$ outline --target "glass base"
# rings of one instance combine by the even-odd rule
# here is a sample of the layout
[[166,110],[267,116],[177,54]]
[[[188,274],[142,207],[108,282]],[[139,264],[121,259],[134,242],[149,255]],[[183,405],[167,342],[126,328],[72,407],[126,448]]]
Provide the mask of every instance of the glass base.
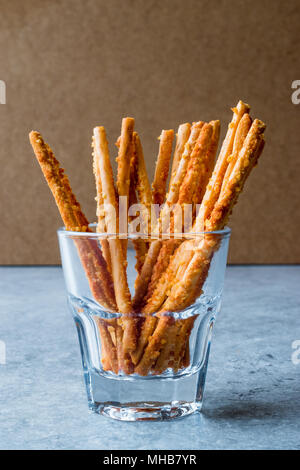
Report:
[[138,402],[140,403],[116,404],[96,404],[90,407],[91,410],[95,412],[116,420],[125,421],[167,421],[184,417],[201,410],[202,403],[184,403],[172,402],[171,404],[154,402],[146,403]]
[[111,373],[85,370],[85,379],[88,397],[89,408],[94,412],[120,421],[170,420],[186,416],[201,410],[207,363],[202,368],[175,375],[167,372],[164,376],[153,376],[141,377],[136,375],[126,376],[115,375]]

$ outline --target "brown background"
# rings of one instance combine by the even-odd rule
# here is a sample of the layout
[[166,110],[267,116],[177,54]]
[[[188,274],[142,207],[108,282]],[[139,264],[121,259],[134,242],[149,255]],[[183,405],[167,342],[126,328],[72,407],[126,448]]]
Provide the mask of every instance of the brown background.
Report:
[[291,103],[291,82],[300,78],[300,53],[299,46],[300,2],[296,0],[239,1],[235,0],[108,0],[25,0],[0,0],[0,78],[7,84],[7,105],[0,105],[0,149],[1,169],[0,174],[1,226],[0,237],[0,264],[50,264],[59,262],[55,229],[61,224],[57,210],[29,146],[27,134],[32,129],[40,130],[67,170],[73,187],[90,220],[95,220],[94,185],[91,167],[90,139],[93,126],[101,124],[106,126],[111,143],[118,137],[121,116],[130,115],[136,117],[136,126],[142,137],[148,168],[152,175],[157,149],[157,138],[162,128],[176,128],[180,122],[221,118],[223,135],[231,115],[230,108],[240,98],[251,104],[253,115],[267,122],[267,145],[261,161],[251,177],[230,222],[233,231],[230,259],[232,263],[300,263],[299,171],[300,107]]

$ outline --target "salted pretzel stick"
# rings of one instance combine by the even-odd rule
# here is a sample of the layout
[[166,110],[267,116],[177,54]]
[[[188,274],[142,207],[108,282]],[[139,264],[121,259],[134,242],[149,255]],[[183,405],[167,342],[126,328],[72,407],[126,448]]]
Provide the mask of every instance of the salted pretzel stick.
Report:
[[[116,160],[118,165],[117,178],[117,188],[119,199],[120,197],[127,198],[122,201],[125,202],[125,206],[119,204],[119,211],[121,207],[125,212],[125,214],[119,214],[119,221],[125,218],[127,220],[129,198],[130,180],[130,162],[132,154],[133,148],[133,140],[134,118],[127,117],[122,119],[122,123],[121,134],[119,142],[119,150],[118,155]],[[126,262],[127,256],[127,238],[122,240],[121,241],[123,252],[123,257]],[[127,223],[126,225],[126,233],[127,231]]]
[[169,172],[170,161],[172,152],[172,148],[174,136],[174,132],[171,128],[171,130],[163,130],[160,136],[160,140],[159,151],[156,164],[154,179],[152,185],[152,200],[153,204],[162,205],[165,199],[166,191],[166,185]]
[[[124,260],[123,251],[120,238],[110,238],[109,241],[112,269],[112,275],[114,283],[116,300],[119,312],[124,314],[120,320],[124,328],[123,339],[122,337],[124,354],[128,356],[129,352],[135,349],[136,345],[136,339],[137,329],[136,320],[126,315],[132,313],[131,297],[127,281],[126,270],[126,261]],[[116,208],[116,197],[113,178],[112,168],[111,168],[107,141],[104,126],[94,128],[94,146],[95,158],[97,158],[100,171],[103,195],[106,204]],[[115,227],[115,222],[110,211],[105,211],[105,219],[108,232],[113,234]],[[130,362],[129,357],[126,359],[128,366]]]
[[218,199],[222,184],[223,179],[228,165],[228,159],[230,156],[232,151],[234,138],[236,133],[237,127],[243,115],[249,112],[250,106],[240,101],[233,110],[234,114],[231,123],[229,124],[227,133],[221,148],[220,153],[211,178],[204,196],[195,224],[194,231],[198,233],[203,231],[205,221],[211,212],[215,203]]
[[184,150],[185,145],[189,137],[191,130],[191,125],[188,123],[184,123],[179,126],[176,138],[176,144],[173,159],[171,171],[171,175],[170,180],[169,187],[171,187],[174,178],[176,174],[179,163]]
[[[32,131],[29,136],[36,157],[50,189],[53,195],[66,229],[70,231],[90,231],[86,217],[83,214],[74,194],[71,189],[67,175],[64,174],[64,170],[60,168],[59,163],[54,156],[52,151],[49,146],[45,143],[42,137],[38,132]],[[98,250],[96,241],[92,240],[74,240],[81,255],[84,259],[82,262],[88,278],[93,295],[99,303],[110,310],[115,310],[116,307],[114,299],[113,283],[104,259],[100,250]],[[94,270],[90,273],[89,268]]]
[[[263,133],[265,126],[261,121],[255,120],[249,132],[239,156],[228,184],[228,190],[222,203],[216,209],[216,214],[212,213],[210,230],[217,230],[224,226],[236,200],[243,188],[246,179],[262,151],[264,142]],[[201,249],[196,250],[194,255],[183,278],[174,285],[168,298],[161,309],[161,313],[183,309],[195,301],[195,292],[199,295],[208,273],[211,257],[216,247],[217,242],[208,235],[201,242]],[[164,337],[167,335],[165,322],[161,321],[164,317],[158,321],[157,326],[140,362],[144,365],[142,372],[147,374],[155,360],[158,356],[159,352],[156,348],[162,348]],[[194,321],[188,318],[187,327]]]

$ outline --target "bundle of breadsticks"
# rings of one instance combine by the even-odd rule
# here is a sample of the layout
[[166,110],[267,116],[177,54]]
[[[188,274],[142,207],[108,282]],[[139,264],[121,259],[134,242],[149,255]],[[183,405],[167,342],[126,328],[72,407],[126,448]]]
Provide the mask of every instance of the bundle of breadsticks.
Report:
[[[236,106],[218,157],[215,162],[220,132],[220,121],[185,123],[178,128],[173,159],[171,159],[174,136],[174,130],[163,130],[160,136],[158,153],[153,184],[149,183],[141,142],[138,134],[134,129],[134,118],[122,119],[121,134],[116,143],[118,149],[116,185],[113,174],[105,130],[103,126],[94,128],[92,140],[93,154],[93,169],[95,177],[99,237],[74,238],[80,259],[88,280],[93,297],[104,309],[117,314],[109,320],[96,316],[101,342],[102,365],[104,370],[116,373],[145,375],[162,373],[171,367],[176,372],[190,363],[189,339],[197,315],[183,319],[169,313],[181,311],[193,305],[200,296],[210,268],[211,261],[219,245],[218,237],[209,234],[224,228],[247,178],[263,150],[265,124],[258,119],[252,120],[249,114],[250,107],[241,101]],[[29,136],[32,147],[57,204],[66,229],[75,232],[88,232],[92,231],[71,188],[69,180],[49,147],[38,132],[32,131]],[[136,271],[135,292],[132,299],[127,280],[127,230],[138,221],[139,230],[131,237],[136,254]],[[189,236],[183,234],[182,208],[192,208],[185,219],[184,230]],[[121,221],[121,204],[129,218],[129,225]],[[137,214],[132,215],[131,207],[139,207]]]

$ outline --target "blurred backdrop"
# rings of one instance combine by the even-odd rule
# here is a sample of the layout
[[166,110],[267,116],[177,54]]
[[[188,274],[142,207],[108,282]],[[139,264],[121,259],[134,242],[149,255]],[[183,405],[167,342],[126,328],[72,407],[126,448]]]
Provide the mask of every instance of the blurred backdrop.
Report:
[[1,59],[0,78],[6,85],[6,104],[0,104],[0,196],[2,212],[0,238],[0,264],[59,264],[56,230],[61,224],[59,214],[28,143],[28,132],[32,129],[40,131],[66,169],[73,188],[89,219],[95,221],[95,192],[91,161],[91,132],[95,125],[105,125],[110,140],[112,155],[116,156],[116,148],[112,145],[119,136],[122,116],[133,116],[142,139],[148,171],[152,177],[158,146],[157,138],[162,128],[177,128],[179,123],[188,121],[221,119],[223,137],[232,114],[230,109],[240,98],[252,105],[252,115],[267,122],[266,147],[258,167],[254,170],[230,222],[233,232],[230,254],[230,263],[300,263],[299,168],[300,126],[300,106],[292,102],[292,82],[300,78],[299,32],[300,16],[299,0],[150,0],[18,0],[0,0],[0,41]]

